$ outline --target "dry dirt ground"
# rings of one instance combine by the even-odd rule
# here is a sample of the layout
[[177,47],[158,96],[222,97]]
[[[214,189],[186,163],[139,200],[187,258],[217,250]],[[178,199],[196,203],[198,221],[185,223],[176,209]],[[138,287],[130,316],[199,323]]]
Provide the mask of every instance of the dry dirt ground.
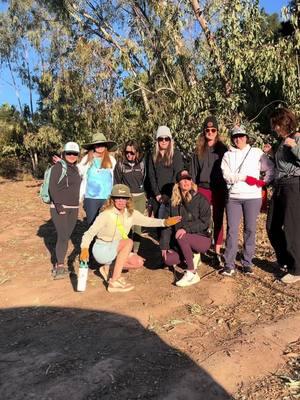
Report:
[[[300,284],[288,288],[274,276],[273,255],[263,229],[265,216],[261,215],[258,227],[255,275],[251,278],[239,273],[233,278],[223,278],[207,263],[200,267],[201,282],[193,288],[180,289],[173,285],[173,273],[163,269],[146,269],[128,273],[128,278],[137,289],[124,295],[109,294],[96,270],[90,270],[87,291],[79,294],[74,290],[76,277],[55,282],[50,278],[51,254],[55,240],[55,232],[49,217],[48,207],[42,204],[37,195],[39,183],[34,181],[18,182],[1,180],[0,185],[0,307],[0,399],[76,399],[162,399],[166,400],[257,399],[300,399],[300,311]],[[78,252],[78,247],[85,224],[81,215],[70,248],[70,264]],[[75,259],[75,272],[79,262]]]

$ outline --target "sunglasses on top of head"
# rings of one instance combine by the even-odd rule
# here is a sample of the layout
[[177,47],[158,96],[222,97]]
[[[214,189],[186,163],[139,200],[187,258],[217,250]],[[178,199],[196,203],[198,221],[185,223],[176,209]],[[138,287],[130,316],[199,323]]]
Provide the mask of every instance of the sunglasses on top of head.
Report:
[[135,152],[129,151],[125,151],[125,154],[128,155],[134,156],[137,154]]
[[205,131],[207,133],[211,133],[209,132],[213,133],[216,133],[217,131],[217,129],[215,128],[206,128]]
[[66,151],[65,154],[67,156],[78,156],[78,153],[76,152]]
[[156,140],[158,140],[158,142],[164,142],[162,141],[169,142],[170,142],[171,139],[168,137],[160,137]]

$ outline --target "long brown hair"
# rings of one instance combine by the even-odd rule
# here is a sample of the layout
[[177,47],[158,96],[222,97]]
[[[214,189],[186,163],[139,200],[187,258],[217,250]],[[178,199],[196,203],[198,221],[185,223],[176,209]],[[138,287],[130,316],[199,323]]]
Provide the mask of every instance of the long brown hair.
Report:
[[295,133],[297,126],[297,118],[295,114],[290,110],[288,108],[280,107],[282,108],[278,108],[271,113],[270,120],[272,129],[274,129],[277,124],[281,129],[283,129],[285,133],[290,134]]
[[[101,168],[108,169],[112,168],[112,163],[109,155],[109,151],[105,148],[103,157],[101,157],[102,161],[101,166]],[[94,158],[94,149],[92,149],[88,151],[87,156],[87,161],[84,163],[86,164],[91,163]]]
[[192,183],[192,187],[190,191],[183,197],[182,193],[179,187],[179,184],[177,183],[174,185],[171,198],[171,203],[173,207],[175,207],[182,203],[184,201],[188,203],[192,200],[192,198],[191,190],[192,192],[193,190],[196,194],[197,192],[197,186],[193,181]]
[[153,157],[154,163],[161,161],[163,162],[164,166],[171,166],[172,162],[173,162],[174,150],[174,142],[172,138],[169,143],[169,145],[165,152],[163,156],[161,155],[158,141],[156,141],[155,150],[153,154]]
[[[195,152],[201,160],[207,149],[207,140],[205,136],[205,130],[203,130],[200,134],[197,139]],[[217,134],[215,140],[214,147],[217,148],[222,146],[223,144],[219,134],[219,132],[217,129]]]
[[[109,197],[104,204],[101,209],[101,213],[102,212],[106,210],[113,209],[114,207],[114,199],[113,197]],[[129,215],[131,216],[134,210],[134,207],[132,198],[128,198],[127,202],[126,203],[126,208],[128,212]]]

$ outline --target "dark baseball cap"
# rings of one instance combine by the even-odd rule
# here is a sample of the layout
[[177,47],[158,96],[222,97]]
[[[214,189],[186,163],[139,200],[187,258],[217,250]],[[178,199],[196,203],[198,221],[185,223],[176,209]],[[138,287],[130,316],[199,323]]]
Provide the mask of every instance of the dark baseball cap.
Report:
[[204,130],[209,127],[213,127],[217,129],[218,129],[218,124],[217,120],[215,116],[209,116],[204,120],[203,125],[203,130]]
[[186,179],[192,180],[192,176],[190,174],[187,170],[182,170],[178,172],[176,176],[176,181],[178,184],[181,180]]

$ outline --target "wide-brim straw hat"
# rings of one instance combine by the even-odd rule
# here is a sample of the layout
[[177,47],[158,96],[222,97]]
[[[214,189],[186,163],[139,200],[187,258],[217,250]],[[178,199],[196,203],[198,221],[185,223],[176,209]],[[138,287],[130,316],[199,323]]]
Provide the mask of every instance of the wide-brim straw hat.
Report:
[[95,144],[102,144],[106,146],[108,150],[113,150],[114,147],[116,147],[116,142],[108,140],[107,139],[103,133],[98,132],[98,133],[93,134],[92,138],[92,142],[82,145],[83,148],[87,150],[89,150],[93,148]]

